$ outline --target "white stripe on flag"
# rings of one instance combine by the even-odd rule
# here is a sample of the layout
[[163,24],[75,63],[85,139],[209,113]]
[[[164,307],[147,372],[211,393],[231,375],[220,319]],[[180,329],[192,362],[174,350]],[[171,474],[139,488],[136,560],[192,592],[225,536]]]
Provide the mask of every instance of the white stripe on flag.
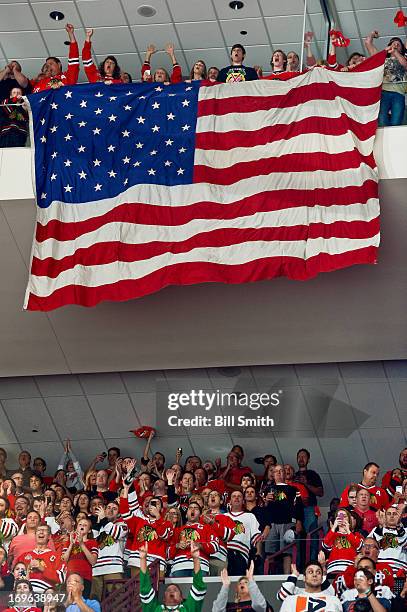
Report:
[[369,222],[378,216],[380,212],[378,200],[372,198],[365,204],[356,204],[344,206],[331,206],[297,207],[239,217],[231,219],[196,219],[182,225],[171,226],[157,225],[141,225],[123,222],[115,222],[109,223],[96,230],[80,236],[70,241],[60,241],[50,238],[40,243],[36,243],[34,253],[37,258],[44,259],[51,257],[57,261],[75,253],[77,249],[85,249],[97,244],[118,241],[124,244],[147,244],[154,241],[163,242],[182,242],[200,234],[222,229],[260,229],[290,227],[315,223],[331,224],[340,221],[350,222],[355,221]]

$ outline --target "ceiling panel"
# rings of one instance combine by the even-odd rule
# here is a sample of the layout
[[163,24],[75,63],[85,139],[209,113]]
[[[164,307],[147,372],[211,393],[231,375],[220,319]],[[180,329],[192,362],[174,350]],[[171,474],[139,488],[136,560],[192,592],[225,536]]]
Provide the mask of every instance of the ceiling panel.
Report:
[[290,16],[288,17],[284,17],[266,18],[266,22],[270,36],[274,46],[287,43],[298,42],[301,38],[303,20],[303,16]]
[[59,440],[58,434],[51,420],[45,404],[43,400],[39,398],[28,398],[22,399],[3,400],[2,405],[14,431],[18,431],[18,436],[19,440],[22,444],[40,441],[55,441]]
[[129,29],[126,25],[122,27],[113,27],[95,28],[93,40],[93,47],[94,51],[97,55],[102,54],[108,55],[112,54],[116,55],[115,49],[120,50],[121,53],[132,52],[136,52],[136,48]]
[[[177,35],[173,24],[167,23],[169,24],[161,24],[153,26],[153,33],[152,31],[152,26],[140,25],[131,26],[138,48],[143,58],[147,47],[151,43],[155,44],[156,48],[160,50],[163,50],[166,44],[171,42],[177,46]],[[156,55],[153,55],[153,62]]]
[[31,32],[24,32],[24,36],[20,33],[1,33],[1,44],[7,56],[13,58],[18,56],[29,57],[47,57],[47,50],[38,30]]
[[137,13],[137,9],[140,5],[132,0],[122,0],[122,3],[128,18],[130,24],[148,24],[167,23],[171,22],[171,17],[165,0],[148,0],[148,5],[154,7],[157,11],[155,15],[147,18],[142,16]]
[[85,27],[93,27],[126,25],[126,19],[119,0],[94,0],[90,1],[86,0],[77,0],[76,5],[84,23]]
[[[274,2],[267,0],[260,0],[260,5],[262,9],[264,16],[273,16],[271,17],[282,15],[299,15],[303,14],[304,10],[304,4],[303,0],[286,0],[283,2]],[[321,11],[319,1],[317,0],[319,7]]]
[[[68,38],[65,30],[47,30],[43,29],[42,32],[44,39],[50,53],[60,58],[67,56],[69,50],[69,46],[64,43],[67,42]],[[77,32],[77,38],[79,46],[79,50],[81,51],[83,40],[82,32]],[[43,54],[35,57],[44,57],[44,61],[47,54]],[[63,68],[66,69],[65,63]]]
[[32,2],[31,5],[37,19],[41,28],[48,29],[61,29],[61,21],[56,21],[49,17],[50,11],[61,11],[64,15],[63,26],[67,23],[72,23],[76,28],[80,27],[80,18],[76,8],[73,2]]
[[91,412],[86,398],[82,396],[73,396],[69,397],[49,397],[44,399],[50,414],[56,427],[60,433],[63,440],[69,437],[72,441],[87,439],[100,439],[101,435],[95,420]]
[[[230,47],[237,42],[241,41],[245,45],[243,46],[249,45],[268,44],[269,42],[264,20],[260,18],[253,18],[251,19],[247,19],[242,22],[235,20],[222,20],[221,25],[228,47]],[[243,36],[239,33],[246,30],[247,34]]]
[[194,21],[199,17],[200,20],[215,20],[216,17],[213,5],[209,0],[202,2],[202,0],[186,0],[182,1],[178,0],[169,0],[168,3],[172,16],[175,22]]
[[36,29],[36,24],[31,9],[27,3],[22,4],[18,3],[19,4],[0,4],[0,28],[2,32],[13,32],[23,30],[32,30]]
[[[234,10],[229,7],[229,0],[225,1],[219,2],[219,0],[212,0],[212,4],[214,5],[217,15],[219,19],[234,19],[232,18],[243,19],[249,17],[259,17],[261,14],[259,5],[257,0],[245,0],[243,9],[238,10]],[[266,3],[271,4],[275,3],[266,0]]]
[[358,27],[353,11],[349,11],[343,12],[338,13],[343,31],[346,32],[346,36],[350,38],[357,38],[359,35],[358,31]]
[[223,40],[220,28],[217,22],[209,22],[199,21],[201,22],[183,23],[177,24],[177,29],[184,48],[189,49],[195,48],[198,40],[205,40],[207,47],[219,47],[223,45]]

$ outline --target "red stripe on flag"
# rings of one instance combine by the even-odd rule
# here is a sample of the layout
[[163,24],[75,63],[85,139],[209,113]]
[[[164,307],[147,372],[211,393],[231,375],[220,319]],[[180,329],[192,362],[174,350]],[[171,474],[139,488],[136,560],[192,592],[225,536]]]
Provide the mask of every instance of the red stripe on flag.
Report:
[[57,290],[49,296],[40,298],[30,293],[28,304],[28,310],[47,311],[69,304],[79,304],[83,306],[92,307],[104,300],[124,301],[141,297],[158,291],[169,285],[179,285],[181,278],[183,285],[211,282],[234,284],[270,279],[280,276],[285,276],[294,280],[307,280],[316,276],[322,272],[327,272],[359,264],[377,264],[377,247],[368,247],[337,255],[321,254],[305,262],[297,258],[283,257],[267,258],[235,266],[206,263],[184,263],[166,267],[140,279],[120,281],[116,283],[91,288],[78,285],[70,285]]
[[230,204],[221,204],[209,202],[201,202],[186,206],[160,206],[138,203],[124,203],[105,214],[82,221],[68,223],[57,220],[49,221],[45,226],[37,222],[36,239],[38,243],[51,238],[61,241],[72,240],[84,234],[94,231],[108,223],[115,222],[168,226],[182,225],[196,219],[231,219],[242,216],[249,216],[258,212],[266,212],[304,206],[327,206],[338,205],[345,206],[356,203],[364,204],[369,198],[378,198],[378,184],[372,180],[367,180],[363,185],[340,188],[315,189],[311,191],[295,190],[268,191],[247,197]]
[[353,151],[331,154],[323,152],[303,154],[299,153],[289,154],[283,156],[238,163],[226,168],[215,168],[203,165],[194,165],[194,183],[204,182],[219,185],[232,185],[237,181],[263,175],[269,175],[275,173],[290,172],[294,173],[301,172],[312,172],[320,170],[327,171],[336,171],[359,168],[363,162],[372,168],[377,167],[373,155],[363,156],[355,148]]
[[[198,104],[198,117],[213,115],[221,116],[231,113],[245,113],[276,108],[288,108],[297,106],[314,100],[318,101],[322,100],[333,101],[338,97],[358,106],[369,106],[377,102],[378,96],[381,87],[367,88],[360,88],[344,87],[332,82],[301,85],[294,87],[285,94],[262,96],[236,96],[225,98],[219,98],[201,99]],[[273,81],[269,81],[271,93],[273,88]]]
[[107,264],[118,261],[124,262],[143,261],[167,253],[186,253],[196,248],[209,247],[215,248],[255,241],[298,241],[323,237],[327,239],[333,237],[355,239],[365,239],[375,236],[380,230],[379,217],[369,221],[358,221],[348,222],[340,221],[328,224],[318,223],[288,227],[269,227],[236,229],[238,228],[223,228],[207,232],[199,233],[186,240],[178,242],[152,242],[144,244],[125,244],[118,241],[99,243],[86,248],[80,248],[72,255],[59,260],[48,258],[42,261],[33,256],[32,267],[32,274],[39,276],[46,276],[54,279],[62,272],[70,269],[77,265],[90,266]]
[[364,124],[359,123],[343,114],[337,118],[313,117],[307,118],[288,124],[279,124],[271,125],[255,131],[231,131],[222,133],[210,132],[197,133],[195,141],[196,148],[207,150],[229,150],[237,147],[262,145],[276,141],[285,140],[304,134],[316,134],[338,136],[352,132],[359,140],[364,141],[374,136],[377,126],[377,120]]

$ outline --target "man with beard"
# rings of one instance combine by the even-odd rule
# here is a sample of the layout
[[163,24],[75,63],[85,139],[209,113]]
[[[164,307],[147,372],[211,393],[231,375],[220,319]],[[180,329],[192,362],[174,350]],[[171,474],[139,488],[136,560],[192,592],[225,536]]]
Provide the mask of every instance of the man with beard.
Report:
[[140,556],[140,596],[143,612],[162,612],[162,610],[171,610],[171,612],[200,612],[203,604],[206,592],[206,586],[203,579],[200,562],[200,548],[197,542],[191,541],[190,546],[189,555],[193,562],[193,582],[187,599],[184,602],[182,592],[179,586],[175,584],[171,584],[167,586],[164,593],[163,604],[159,604],[155,591],[152,587],[147,565],[147,557],[148,551],[146,542],[139,550]]

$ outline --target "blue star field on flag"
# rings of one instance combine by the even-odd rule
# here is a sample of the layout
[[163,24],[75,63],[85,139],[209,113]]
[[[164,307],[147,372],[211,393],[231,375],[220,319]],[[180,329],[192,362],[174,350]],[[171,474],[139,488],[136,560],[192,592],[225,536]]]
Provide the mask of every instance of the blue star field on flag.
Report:
[[199,81],[168,86],[158,83],[107,85],[103,83],[81,85],[42,92],[28,96],[33,116],[35,151],[35,177],[38,206],[46,208],[54,201],[70,203],[85,203],[115,197],[133,185],[144,184],[173,186],[192,183],[193,177],[195,138],[199,85]]

